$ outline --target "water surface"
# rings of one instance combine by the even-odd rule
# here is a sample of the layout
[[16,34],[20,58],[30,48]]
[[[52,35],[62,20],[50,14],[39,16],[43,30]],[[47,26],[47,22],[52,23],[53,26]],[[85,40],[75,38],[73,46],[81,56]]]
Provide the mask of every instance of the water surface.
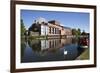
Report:
[[[84,53],[86,49],[90,49],[88,48],[81,48],[79,42],[78,44],[79,39],[77,38],[67,38],[65,39],[43,39],[39,40],[41,39],[27,40],[22,40],[21,43],[21,61],[22,63],[33,62],[38,62],[53,61],[62,61],[67,60],[65,61],[72,60],[76,60],[78,56],[79,57],[82,53]],[[89,51],[88,54],[86,55],[89,55]]]

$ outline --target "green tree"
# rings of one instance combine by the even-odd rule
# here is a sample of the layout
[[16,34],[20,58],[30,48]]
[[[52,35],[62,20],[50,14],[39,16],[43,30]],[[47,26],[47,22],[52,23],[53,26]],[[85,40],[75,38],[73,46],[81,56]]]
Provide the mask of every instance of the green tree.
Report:
[[76,29],[72,29],[72,35],[76,35]]
[[26,30],[26,28],[25,28],[23,20],[21,18],[21,36],[23,36]]
[[82,31],[81,35],[86,35],[86,33],[84,29],[83,32]]
[[79,27],[77,31],[78,35],[81,35],[81,31]]
[[76,28],[72,29],[72,35],[79,36],[81,35],[81,31],[80,28],[76,29],[74,29]]

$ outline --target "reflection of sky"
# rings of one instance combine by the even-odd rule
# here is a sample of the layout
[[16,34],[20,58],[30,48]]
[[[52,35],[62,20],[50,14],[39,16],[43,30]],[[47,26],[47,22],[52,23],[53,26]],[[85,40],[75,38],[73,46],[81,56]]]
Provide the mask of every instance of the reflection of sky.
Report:
[[34,20],[40,17],[42,17],[46,19],[47,21],[52,20],[57,20],[58,21],[64,26],[72,28],[79,28],[83,31],[84,30],[87,32],[89,32],[89,21],[90,17],[89,19],[89,13],[75,12],[62,12],[48,11],[43,11],[29,10],[21,10],[21,20],[22,18],[24,22],[24,26],[25,24],[26,28],[29,28],[32,24]]

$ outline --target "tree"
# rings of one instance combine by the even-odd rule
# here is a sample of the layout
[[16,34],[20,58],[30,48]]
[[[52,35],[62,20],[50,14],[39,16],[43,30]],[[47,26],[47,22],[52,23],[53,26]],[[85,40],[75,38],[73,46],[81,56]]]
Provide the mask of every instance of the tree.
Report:
[[79,27],[78,29],[72,29],[72,35],[80,36],[81,35],[81,31]]
[[76,29],[72,29],[72,35],[76,35]]
[[26,30],[25,26],[24,25],[22,18],[21,21],[21,36],[23,36]]
[[86,33],[84,29],[83,32],[82,31],[81,35],[86,35]]
[[81,31],[79,27],[77,31],[78,35],[81,35]]

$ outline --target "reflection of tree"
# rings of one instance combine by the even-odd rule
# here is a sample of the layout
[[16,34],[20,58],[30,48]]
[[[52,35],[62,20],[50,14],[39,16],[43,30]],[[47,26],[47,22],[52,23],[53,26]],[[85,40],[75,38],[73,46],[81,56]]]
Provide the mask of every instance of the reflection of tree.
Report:
[[78,40],[78,38],[72,38],[72,44],[77,44]]
[[39,51],[37,52],[41,51],[41,49],[40,44],[33,44],[32,47],[33,52],[34,51]]
[[22,41],[21,44],[21,59],[22,59],[24,55],[24,51],[26,47],[25,41]]
[[33,51],[41,51],[41,42],[38,40],[29,40],[28,43],[30,47],[31,47]]

